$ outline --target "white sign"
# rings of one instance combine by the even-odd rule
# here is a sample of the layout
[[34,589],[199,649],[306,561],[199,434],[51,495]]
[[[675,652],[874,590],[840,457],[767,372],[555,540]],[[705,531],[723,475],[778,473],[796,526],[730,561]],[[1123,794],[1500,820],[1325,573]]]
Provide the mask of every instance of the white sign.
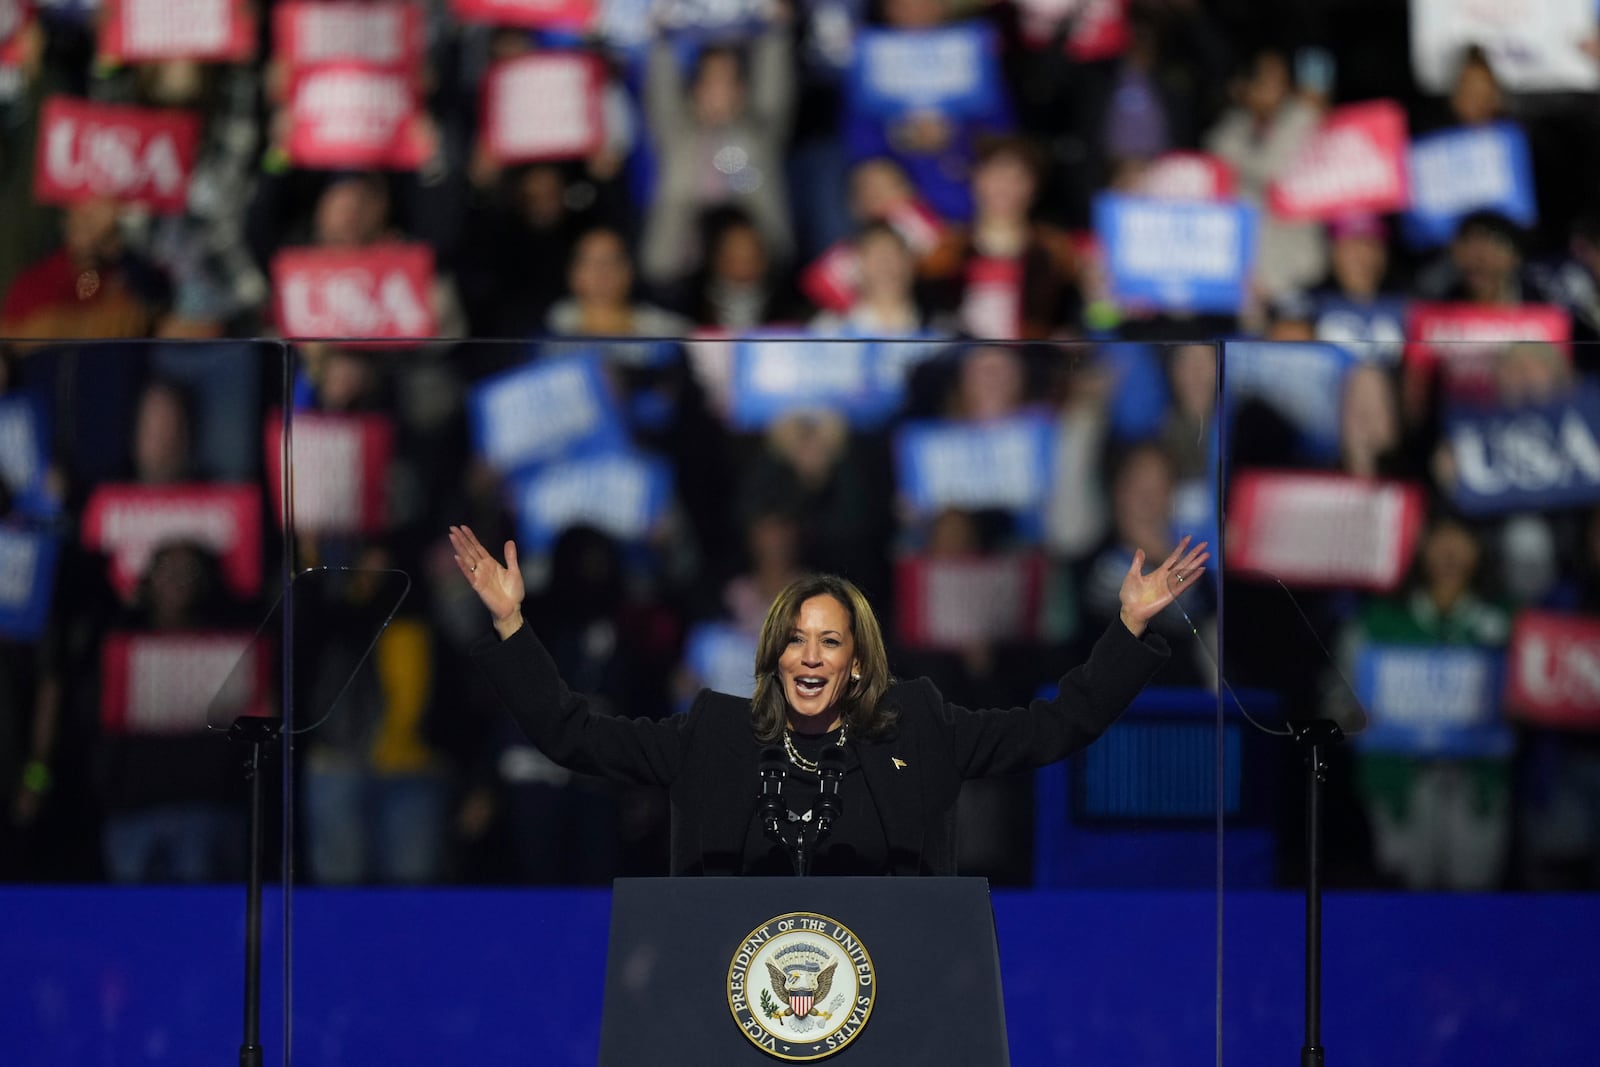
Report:
[[1600,89],[1600,64],[1580,46],[1596,35],[1598,21],[1595,0],[1411,0],[1410,12],[1413,73],[1424,91],[1445,95],[1452,89],[1464,51],[1473,44],[1482,47],[1499,81],[1512,91],[1567,91]]

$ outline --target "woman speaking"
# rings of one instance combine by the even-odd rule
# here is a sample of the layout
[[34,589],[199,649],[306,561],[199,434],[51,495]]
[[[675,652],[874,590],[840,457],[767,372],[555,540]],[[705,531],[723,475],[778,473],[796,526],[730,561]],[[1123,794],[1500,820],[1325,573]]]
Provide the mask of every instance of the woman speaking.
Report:
[[[1096,642],[1088,661],[1062,677],[1057,697],[1013,709],[970,710],[946,703],[930,680],[897,681],[890,676],[882,633],[865,596],[849,581],[828,574],[798,579],[776,596],[758,638],[752,700],[703,689],[687,713],[663,720],[631,719],[595,711],[586,696],[570,691],[520,613],[525,590],[514,543],[505,543],[505,564],[494,559],[467,526],[449,528],[456,563],[493,618],[500,640],[474,654],[498,697],[536,746],[555,763],[577,772],[670,790],[672,875],[773,875],[790,873],[793,844],[814,849],[808,869],[817,874],[955,874],[955,808],[961,780],[1036,768],[1080,751],[1108,728],[1169,655],[1167,645],[1146,624],[1201,574],[1209,556],[1204,542],[1190,550],[1188,537],[1148,575],[1137,552],[1120,588],[1121,615]],[[764,778],[778,798],[764,803],[759,791]],[[815,827],[824,814],[832,828],[820,836]]]

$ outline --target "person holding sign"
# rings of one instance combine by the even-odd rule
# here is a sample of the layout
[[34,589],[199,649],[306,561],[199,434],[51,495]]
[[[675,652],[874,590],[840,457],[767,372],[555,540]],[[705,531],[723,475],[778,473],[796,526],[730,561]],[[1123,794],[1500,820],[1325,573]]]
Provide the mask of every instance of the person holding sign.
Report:
[[1058,697],[1016,708],[975,711],[948,704],[928,679],[900,682],[891,676],[879,623],[868,601],[851,581],[824,574],[793,581],[772,601],[758,642],[752,700],[702,690],[687,713],[664,721],[606,716],[586,696],[572,692],[521,615],[526,591],[514,542],[506,542],[504,564],[487,551],[469,527],[455,526],[448,531],[458,568],[492,616],[498,641],[484,643],[473,655],[497,696],[545,756],[575,771],[669,788],[673,809],[671,872],[677,876],[786,873],[788,860],[765,836],[758,806],[758,768],[781,760],[784,774],[781,798],[795,822],[811,823],[825,765],[841,765],[838,823],[815,856],[816,874],[954,874],[954,807],[962,780],[1045,765],[1083,748],[1108,728],[1171,654],[1166,642],[1146,629],[1157,614],[1198,580],[1209,557],[1205,543],[1191,548],[1187,538],[1148,574],[1143,553],[1136,553],[1121,584],[1121,609],[1085,663],[1062,678]]

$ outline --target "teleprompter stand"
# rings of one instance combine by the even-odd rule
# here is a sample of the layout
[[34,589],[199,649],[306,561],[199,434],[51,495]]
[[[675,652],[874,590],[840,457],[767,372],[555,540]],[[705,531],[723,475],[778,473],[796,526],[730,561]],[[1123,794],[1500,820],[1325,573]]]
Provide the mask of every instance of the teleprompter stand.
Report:
[[1344,739],[1345,734],[1337,723],[1327,718],[1290,723],[1293,739],[1305,752],[1306,780],[1306,812],[1305,997],[1305,1031],[1300,1063],[1302,1067],[1324,1067],[1324,1050],[1321,1044],[1321,956],[1322,934],[1321,837],[1321,789],[1327,780],[1327,747]]

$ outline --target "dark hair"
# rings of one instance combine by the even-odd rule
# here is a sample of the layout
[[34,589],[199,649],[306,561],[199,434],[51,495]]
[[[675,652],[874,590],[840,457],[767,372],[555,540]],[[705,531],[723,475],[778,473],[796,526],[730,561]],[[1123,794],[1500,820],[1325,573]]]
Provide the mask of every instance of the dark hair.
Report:
[[1459,82],[1460,78],[1467,70],[1475,67],[1480,68],[1487,72],[1498,86],[1500,80],[1486,51],[1480,44],[1471,43],[1461,49],[1456,65],[1454,82]]
[[856,228],[851,238],[852,245],[859,248],[875,237],[887,237],[892,240],[908,253],[911,253],[910,245],[900,230],[885,220],[876,219],[867,221]]
[[1501,241],[1520,253],[1523,240],[1523,232],[1517,224],[1503,213],[1489,209],[1478,209],[1468,213],[1459,220],[1454,234],[1457,239],[1473,236],[1482,236]]
[[1007,134],[981,137],[975,146],[974,159],[974,169],[982,168],[990,163],[1003,159],[1010,159],[1019,163],[1029,172],[1037,186],[1042,184],[1047,167],[1047,159],[1035,141],[1025,135]]
[[758,640],[755,662],[756,689],[752,700],[752,720],[757,738],[767,744],[782,738],[787,722],[787,700],[779,674],[779,662],[803,604],[816,596],[831,596],[843,606],[848,616],[860,676],[840,699],[843,721],[849,734],[860,737],[880,737],[893,730],[898,712],[882,700],[893,682],[881,629],[867,598],[853,582],[835,575],[817,574],[795,580],[777,595],[770,607]]

